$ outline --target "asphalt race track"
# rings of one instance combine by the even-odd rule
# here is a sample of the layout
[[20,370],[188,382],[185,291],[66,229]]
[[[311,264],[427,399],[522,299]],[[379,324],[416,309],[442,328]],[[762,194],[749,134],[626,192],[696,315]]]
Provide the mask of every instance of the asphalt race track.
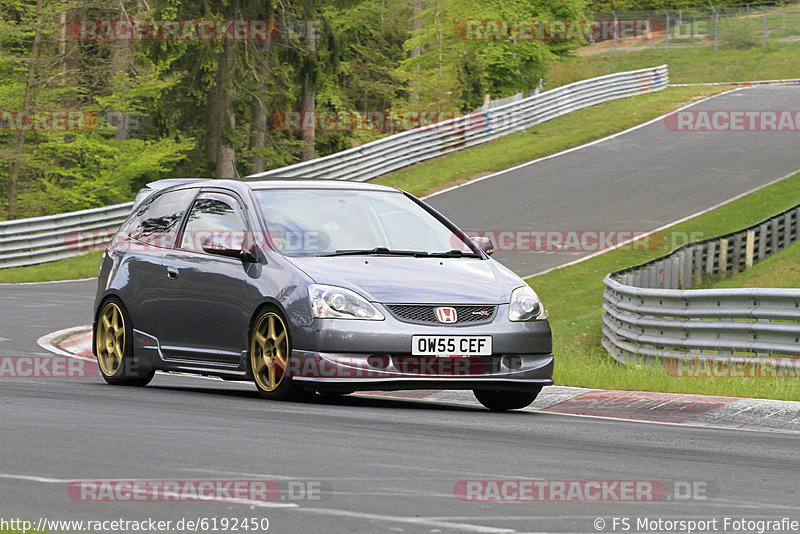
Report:
[[[330,404],[285,404],[259,400],[253,387],[162,374],[145,389],[113,388],[95,379],[5,381],[2,388],[2,515],[39,519],[171,519],[207,517],[268,517],[272,532],[591,532],[595,518],[630,517],[707,519],[729,517],[772,519],[798,517],[797,482],[800,471],[796,435],[707,429],[563,416],[531,412],[496,414],[480,409],[371,397],[345,398]],[[314,489],[314,500],[279,500],[254,507],[249,504],[121,502],[73,502],[67,493],[69,481],[87,479],[212,479],[292,481]],[[554,480],[649,480],[671,488],[694,487],[702,500],[643,502],[607,502],[505,503],[463,502],[454,498],[454,487],[460,480],[506,480],[515,478]],[[678,489],[678,497],[692,493]]]
[[[800,170],[797,132],[700,132],[670,131],[662,119],[597,144],[432,196],[426,200],[466,231],[492,232],[533,230],[550,232],[569,231],[609,232],[628,231],[642,233],[659,228]],[[800,97],[800,86],[773,87],[765,86],[729,92],[694,105],[691,110],[792,110]],[[503,250],[501,245],[494,257],[522,276],[537,273],[590,254],[594,251],[528,253]],[[675,235],[676,246],[685,243]]]
[[[637,529],[637,520],[717,520],[714,531],[745,531],[724,520],[800,520],[800,439],[797,434],[704,428],[572,416],[532,411],[495,414],[475,406],[361,395],[301,404],[259,400],[253,385],[160,373],[147,388],[111,387],[98,377],[0,379],[0,519],[171,521],[181,520],[269,518],[269,532],[605,532],[664,531],[663,523]],[[433,197],[431,202],[467,229],[652,229],[784,176],[800,166],[793,134],[741,133],[697,134],[669,132],[659,122],[613,139]],[[90,323],[94,280],[36,285],[0,285],[0,356],[45,355],[35,340],[55,330]],[[74,480],[267,480],[278,484],[281,495],[272,501],[218,502],[85,502],[67,491]],[[653,501],[644,496],[622,502],[622,492],[611,489],[603,500],[560,502],[491,502],[459,500],[453,491],[471,481],[544,480],[552,490],[561,481],[639,481],[638,486],[662,488]],[[800,88],[757,88],[725,95],[700,104],[706,108],[791,109]],[[520,273],[535,272],[576,258],[575,254],[497,254]],[[484,483],[476,496],[492,496]]]

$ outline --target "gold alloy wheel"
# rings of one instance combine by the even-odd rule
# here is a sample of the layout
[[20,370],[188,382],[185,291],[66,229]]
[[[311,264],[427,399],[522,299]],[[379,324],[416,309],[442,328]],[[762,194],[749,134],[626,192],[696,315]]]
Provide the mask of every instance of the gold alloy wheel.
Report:
[[251,366],[255,382],[261,390],[269,392],[276,390],[281,384],[286,373],[289,347],[286,326],[283,320],[277,313],[268,312],[260,317],[253,331],[250,350]]
[[125,346],[126,340],[124,319],[121,310],[117,304],[109,302],[103,309],[99,319],[96,336],[96,352],[99,365],[104,375],[113,376],[120,369],[125,352]]

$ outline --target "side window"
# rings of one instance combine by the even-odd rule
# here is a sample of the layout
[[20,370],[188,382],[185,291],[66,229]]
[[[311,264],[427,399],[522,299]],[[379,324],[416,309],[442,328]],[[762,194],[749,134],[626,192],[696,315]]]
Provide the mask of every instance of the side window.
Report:
[[192,188],[175,191],[171,191],[161,195],[147,205],[141,208],[134,217],[123,230],[130,239],[153,246],[164,248],[172,248],[175,243],[181,220],[197,190]]
[[201,194],[195,202],[189,214],[180,245],[181,249],[199,252],[203,251],[202,246],[204,241],[211,235],[221,235],[233,249],[242,247],[246,227],[242,218],[239,213],[238,204],[234,199],[220,194]]

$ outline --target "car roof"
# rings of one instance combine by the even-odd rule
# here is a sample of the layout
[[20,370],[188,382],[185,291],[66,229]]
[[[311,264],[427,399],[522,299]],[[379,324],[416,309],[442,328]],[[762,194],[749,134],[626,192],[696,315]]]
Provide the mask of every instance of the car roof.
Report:
[[176,185],[185,185],[193,187],[214,187],[227,188],[239,191],[247,189],[254,190],[281,189],[329,189],[352,190],[392,191],[397,192],[397,188],[380,184],[331,180],[288,179],[272,180],[251,181],[208,179],[197,179],[195,180],[182,180],[172,184],[165,184],[169,186]]
[[254,181],[226,180],[199,178],[182,178],[178,179],[164,179],[149,183],[137,194],[134,206],[138,206],[142,201],[156,191],[180,189],[186,187],[218,188],[232,190],[244,195],[247,190],[292,189],[305,189],[354,190],[400,192],[397,188],[380,184],[331,180],[312,180],[282,179]]
[[157,190],[180,184],[191,183],[208,180],[205,178],[170,178],[166,179],[161,179],[156,181],[150,182],[145,185],[145,188],[153,190]]
[[305,180],[272,180],[245,182],[253,189],[283,189],[287,188],[298,189],[320,189],[367,190],[374,190],[397,191],[395,187],[372,183],[354,182],[334,180],[325,180],[321,179],[315,180],[303,179]]

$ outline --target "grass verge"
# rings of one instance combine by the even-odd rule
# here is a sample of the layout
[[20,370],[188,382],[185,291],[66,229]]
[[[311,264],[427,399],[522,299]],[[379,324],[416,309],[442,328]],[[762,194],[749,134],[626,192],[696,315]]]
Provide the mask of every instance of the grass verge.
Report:
[[0,269],[0,283],[27,283],[51,281],[80,279],[93,277],[97,276],[102,252],[95,252],[87,254],[38,265]]
[[[673,377],[660,368],[638,368],[617,363],[602,349],[601,340],[603,278],[608,273],[665,254],[670,235],[695,235],[706,238],[744,228],[800,202],[800,173],[726,205],[665,230],[664,249],[652,251],[631,250],[613,251],[572,266],[562,268],[528,279],[529,284],[538,292],[550,313],[556,359],[555,379],[557,384],[592,388],[675,392],[788,400],[800,400],[800,381],[794,379],[738,378],[701,378]],[[787,261],[797,265],[797,256]],[[758,272],[754,269],[739,276]],[[800,254],[797,248],[791,254]]]
[[580,80],[618,72],[641,69],[663,64],[669,64],[669,77],[672,84],[763,80],[768,79],[788,79],[800,77],[800,65],[797,60],[797,46],[789,48],[753,48],[746,50],[720,50],[715,53],[707,47],[694,47],[683,49],[674,49],[667,53],[663,49],[621,52],[616,55],[606,53],[587,56],[575,56],[563,59],[551,65],[550,72],[545,89],[553,88]]
[[657,117],[694,101],[732,89],[728,87],[687,87],[683,88],[669,88],[655,93],[616,100],[574,112],[541,124],[530,129],[512,134],[482,145],[414,165],[379,178],[375,182],[397,187],[421,196],[541,157],[559,152],[627,129]]
[[800,288],[800,241],[782,251],[756,264],[750,269],[735,275],[720,279],[709,287],[718,288],[733,288],[752,287],[775,288]]

